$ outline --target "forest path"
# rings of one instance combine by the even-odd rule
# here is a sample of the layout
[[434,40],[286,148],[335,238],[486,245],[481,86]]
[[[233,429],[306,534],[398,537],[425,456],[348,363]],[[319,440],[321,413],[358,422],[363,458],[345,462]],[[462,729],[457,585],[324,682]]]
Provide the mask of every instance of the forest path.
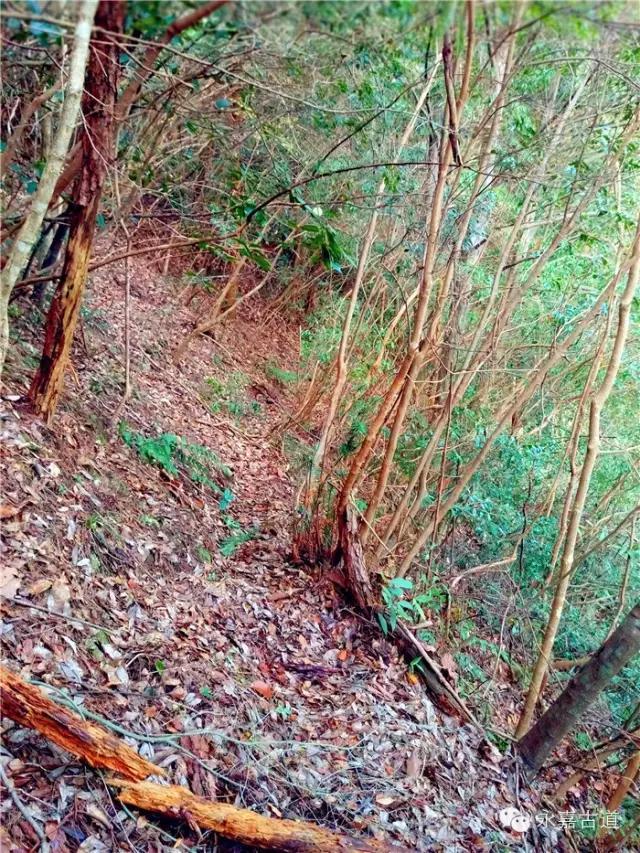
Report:
[[[172,779],[205,796],[228,798],[273,814],[305,818],[352,831],[368,831],[422,850],[490,850],[495,839],[510,849],[523,849],[519,837],[501,832],[498,811],[514,802],[509,772],[473,729],[437,711],[392,645],[338,599],[330,583],[287,560],[295,490],[273,429],[292,408],[286,388],[268,375],[297,369],[298,328],[256,307],[243,310],[216,338],[194,341],[179,368],[171,362],[171,352],[203,306],[198,300],[186,307],[180,287],[167,301],[168,281],[140,260],[132,262],[131,292],[133,396],[118,419],[125,420],[129,446],[120,437],[116,420],[122,373],[122,289],[105,270],[93,277],[65,400],[50,431],[10,398],[3,403],[3,478],[8,506],[20,509],[4,523],[3,558],[20,604],[6,602],[5,657],[28,678],[45,682],[79,706],[132,732],[142,753],[169,769]],[[134,822],[115,807],[99,777],[73,762],[61,766],[61,753],[32,734],[14,727],[4,739],[14,763],[13,778],[59,850],[147,849],[152,840],[167,845],[166,830],[194,849],[201,844],[188,825],[159,828]],[[36,350],[27,333],[10,364],[14,397],[24,392]],[[166,455],[173,435],[202,448],[204,469]],[[32,839],[27,823],[16,814],[5,829],[17,845]],[[161,469],[167,459],[179,465],[179,475]],[[207,470],[216,484],[192,482]],[[144,742],[144,735],[167,736],[165,741]]]

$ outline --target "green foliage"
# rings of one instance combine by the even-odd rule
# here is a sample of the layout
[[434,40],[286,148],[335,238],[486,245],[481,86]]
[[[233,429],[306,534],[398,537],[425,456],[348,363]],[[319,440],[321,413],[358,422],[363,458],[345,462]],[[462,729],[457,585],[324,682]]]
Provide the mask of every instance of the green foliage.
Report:
[[310,470],[313,459],[313,450],[307,443],[302,441],[296,436],[290,433],[285,433],[282,440],[282,451],[289,465],[293,471],[299,475],[306,474]]
[[195,549],[195,554],[199,561],[205,564],[210,564],[212,561],[212,556],[208,549],[203,545],[198,545]]
[[295,372],[281,368],[276,362],[269,360],[265,366],[265,374],[270,378],[282,385],[287,385],[297,383],[298,379],[298,374]]
[[231,557],[240,546],[255,538],[258,533],[258,527],[253,527],[247,530],[237,529],[228,536],[221,540],[219,544],[219,550],[222,556],[227,557]]
[[327,269],[341,273],[345,267],[354,267],[355,262],[347,247],[345,238],[337,230],[327,223],[317,220],[303,227],[304,243],[311,253],[311,262],[320,261]]
[[185,476],[195,483],[203,485],[217,493],[222,490],[216,479],[232,476],[230,469],[222,463],[214,452],[202,445],[188,442],[183,438],[166,432],[154,437],[147,437],[132,430],[124,421],[119,426],[119,433],[125,443],[136,451],[142,460],[159,468],[171,477]]
[[425,620],[427,615],[425,611],[441,607],[446,601],[446,592],[443,587],[436,584],[424,591],[416,594],[409,598],[404,596],[415,588],[413,581],[407,578],[397,577],[388,581],[381,591],[382,600],[385,606],[385,613],[377,615],[384,633],[396,630],[398,618],[413,623]]
[[250,415],[259,415],[262,409],[258,402],[247,398],[247,392],[250,382],[249,378],[243,371],[231,371],[224,382],[216,377],[207,377],[202,395],[208,401],[211,412],[216,413],[224,409],[230,414],[238,418]]
[[594,743],[591,737],[587,733],[583,732],[578,732],[575,736],[575,742],[577,747],[582,751],[588,752],[592,752],[594,747]]

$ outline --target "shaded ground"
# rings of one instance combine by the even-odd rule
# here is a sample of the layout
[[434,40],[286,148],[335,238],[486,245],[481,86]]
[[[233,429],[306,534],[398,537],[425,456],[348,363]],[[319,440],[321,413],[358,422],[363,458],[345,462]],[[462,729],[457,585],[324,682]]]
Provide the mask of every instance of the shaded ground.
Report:
[[[38,352],[27,331],[12,354],[1,428],[4,525],[4,588],[17,600],[4,602],[3,649],[9,666],[50,689],[52,696],[94,719],[105,720],[143,754],[169,770],[171,779],[200,794],[254,807],[269,815],[306,818],[331,826],[388,838],[422,851],[531,849],[531,841],[501,829],[498,814],[508,804],[532,813],[542,808],[525,789],[519,795],[512,766],[484,743],[476,731],[437,711],[390,643],[349,608],[320,573],[292,565],[287,558],[295,491],[278,441],[269,436],[292,407],[286,385],[274,378],[273,359],[281,370],[295,371],[297,330],[276,317],[267,324],[259,309],[247,309],[216,338],[194,342],[179,369],[170,354],[203,305],[197,300],[188,307],[176,284],[174,300],[167,301],[167,282],[146,263],[132,263],[133,399],[117,414],[122,382],[122,290],[106,272],[94,277],[64,399],[52,431],[33,418],[17,399],[26,389]],[[19,796],[58,851],[171,849],[178,842],[191,849],[216,849],[217,839],[179,824],[151,822],[114,802],[99,773],[89,770],[34,734],[6,722],[2,760]],[[33,849],[38,838],[5,795],[2,845],[8,850]],[[544,827],[535,833],[535,849],[563,849],[555,831]]]

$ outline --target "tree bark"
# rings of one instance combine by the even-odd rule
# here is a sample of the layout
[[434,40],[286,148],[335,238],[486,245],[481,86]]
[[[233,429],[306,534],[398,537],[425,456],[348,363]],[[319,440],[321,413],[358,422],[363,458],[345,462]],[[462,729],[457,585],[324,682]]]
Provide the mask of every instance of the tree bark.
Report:
[[534,771],[538,771],[549,754],[575,726],[580,718],[603,690],[620,671],[640,650],[640,601],[628,614],[621,624],[588,663],[577,672],[561,695],[548,709],[531,729],[518,741],[518,749],[526,764]]
[[75,714],[61,707],[50,699],[38,688],[28,683],[0,664],[0,696],[3,716],[9,718],[23,726],[35,730],[72,754],[81,757],[93,767],[110,769],[128,779],[141,780],[152,774],[165,775],[164,771],[149,762],[120,740],[98,726],[84,720]]
[[118,796],[121,801],[130,805],[174,818],[181,815],[186,816],[201,828],[213,830],[228,838],[241,842],[251,848],[283,851],[293,853],[326,853],[346,851],[361,851],[365,853],[378,853],[405,850],[371,839],[359,839],[346,837],[324,828],[292,820],[267,818],[248,809],[241,809],[225,803],[208,801],[193,794],[182,786],[166,786],[150,782],[139,782],[133,783],[110,779],[108,783],[120,788]]
[[65,99],[58,129],[45,167],[28,214],[15,237],[9,256],[0,276],[0,378],[2,373],[9,341],[8,308],[11,293],[38,237],[43,220],[54,193],[56,182],[60,174],[76,123],[82,95],[85,68],[87,61],[92,24],[98,0],[83,0],[80,6],[74,39],[74,44],[70,62],[68,83],[65,92]]
[[[64,222],[58,222],[55,233],[42,262],[42,268],[39,272],[46,271],[53,271],[55,267],[60,253],[67,236],[68,230],[68,224]],[[31,296],[32,301],[41,307],[43,302],[46,289],[46,282],[40,281],[34,287]]]
[[97,214],[108,163],[113,161],[113,118],[117,89],[119,49],[116,37],[122,30],[124,15],[124,5],[121,1],[101,0],[96,13],[95,22],[100,31],[91,44],[83,106],[85,121],[81,137],[83,157],[81,177],[69,210],[70,226],[68,243],[61,278],[56,290],[46,321],[44,346],[40,365],[32,381],[29,396],[35,410],[50,422],[54,414],[61,391],[84,291]]

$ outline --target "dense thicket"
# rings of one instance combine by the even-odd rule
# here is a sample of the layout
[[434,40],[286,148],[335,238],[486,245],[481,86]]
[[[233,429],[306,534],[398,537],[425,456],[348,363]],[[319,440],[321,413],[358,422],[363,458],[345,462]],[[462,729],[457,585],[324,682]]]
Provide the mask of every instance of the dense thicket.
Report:
[[[542,691],[598,648],[640,596],[638,517],[640,511],[638,334],[640,61],[634,4],[480,3],[127,3],[122,26],[104,19],[93,33],[84,101],[63,169],[48,175],[72,111],[74,59],[83,48],[75,23],[90,4],[45,3],[37,12],[18,3],[6,4],[4,23],[3,174],[4,227],[3,314],[35,304],[48,312],[45,351],[31,393],[32,405],[52,419],[70,347],[51,345],[76,326],[59,322],[73,278],[76,317],[86,272],[128,254],[145,252],[186,265],[193,294],[211,294],[193,332],[166,354],[183,370],[200,336],[234,320],[235,307],[246,300],[264,298],[270,309],[302,316],[299,374],[278,379],[297,383],[299,407],[281,429],[302,485],[293,533],[293,554],[311,562],[341,561],[355,602],[375,609],[385,633],[402,621],[428,624],[419,634],[426,644],[445,633],[476,686],[487,679],[467,652],[483,643],[483,626],[501,639],[490,651],[511,667],[527,696],[517,735],[529,729]],[[638,657],[606,684],[609,718],[624,726],[637,710]],[[85,229],[81,264],[74,263],[79,222]],[[106,107],[107,122],[91,109],[91,99]],[[46,175],[51,185],[46,200],[39,198]],[[96,91],[99,65],[106,76]]]

